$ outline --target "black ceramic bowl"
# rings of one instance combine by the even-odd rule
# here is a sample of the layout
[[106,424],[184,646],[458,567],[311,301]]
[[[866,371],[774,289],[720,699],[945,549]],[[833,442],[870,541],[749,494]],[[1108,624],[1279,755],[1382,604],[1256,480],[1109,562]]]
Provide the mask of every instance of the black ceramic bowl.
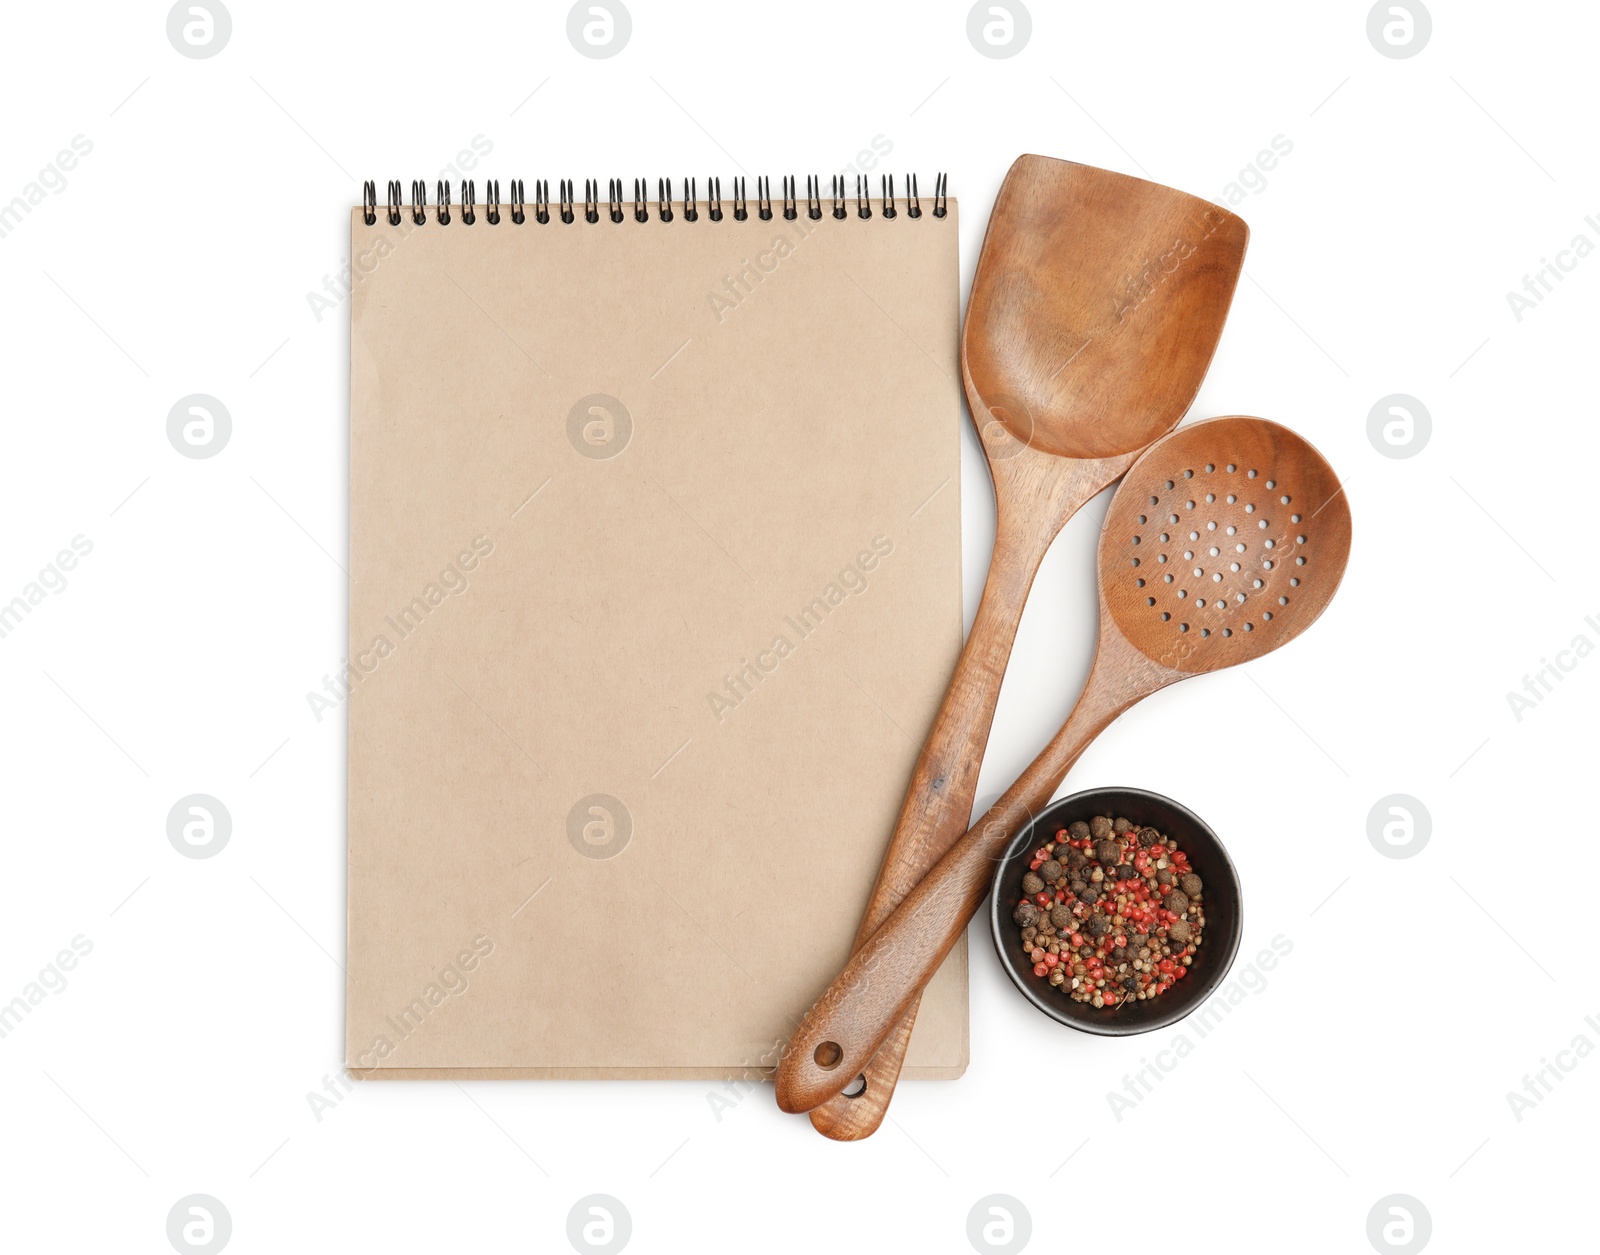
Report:
[[[1187,1016],[1202,1003],[1224,979],[1236,955],[1242,932],[1241,892],[1236,870],[1214,831],[1190,810],[1163,796],[1132,788],[1103,788],[1081,792],[1053,803],[1013,840],[996,870],[990,904],[991,930],[1002,965],[1018,989],[1039,1010],[1056,1021],[1099,1036],[1126,1036],[1163,1028]],[[1095,816],[1123,816],[1140,825],[1153,827],[1175,840],[1202,881],[1206,923],[1203,941],[1186,976],[1158,997],[1099,1009],[1073,1000],[1034,974],[1020,947],[1019,929],[1010,916],[1023,894],[1021,883],[1029,868],[1033,851],[1074,820],[1087,822]]]

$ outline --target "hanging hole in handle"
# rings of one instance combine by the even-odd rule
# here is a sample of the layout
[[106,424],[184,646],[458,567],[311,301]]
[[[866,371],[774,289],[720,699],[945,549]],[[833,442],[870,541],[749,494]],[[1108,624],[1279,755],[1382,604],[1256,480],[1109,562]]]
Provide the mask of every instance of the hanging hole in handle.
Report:
[[831,1041],[825,1041],[815,1048],[813,1056],[817,1065],[825,1070],[832,1070],[839,1065],[843,1057],[843,1052],[839,1044]]
[[841,1093],[842,1097],[853,1099],[862,1096],[867,1090],[867,1079],[863,1073],[858,1075]]

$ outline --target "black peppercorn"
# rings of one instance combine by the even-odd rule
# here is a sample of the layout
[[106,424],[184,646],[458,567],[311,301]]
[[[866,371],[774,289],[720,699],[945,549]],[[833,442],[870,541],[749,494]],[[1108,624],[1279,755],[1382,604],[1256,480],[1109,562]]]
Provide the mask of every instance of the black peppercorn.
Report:
[[[1114,1008],[1131,999],[1150,999],[1166,992],[1186,969],[1158,972],[1157,961],[1185,959],[1202,944],[1206,923],[1199,895],[1202,885],[1179,854],[1177,841],[1125,818],[1103,815],[1056,832],[1054,852],[1041,853],[1039,868],[1026,870],[1022,885],[1028,896],[1011,911],[1020,932],[1023,960],[1074,1002]],[[1130,888],[1138,902],[1163,908],[1159,919],[1173,918],[1173,924],[1158,923],[1151,934],[1139,933],[1132,920],[1116,915],[1120,908],[1142,915],[1134,906],[1119,908],[1115,900]],[[1060,961],[1048,972],[1033,959],[1041,950]],[[1147,872],[1139,872],[1133,857],[1147,850]],[[1154,867],[1157,859],[1170,859],[1178,866]],[[1052,905],[1050,890],[1066,900]],[[1066,843],[1069,836],[1089,847]],[[1145,889],[1167,891],[1164,898]]]

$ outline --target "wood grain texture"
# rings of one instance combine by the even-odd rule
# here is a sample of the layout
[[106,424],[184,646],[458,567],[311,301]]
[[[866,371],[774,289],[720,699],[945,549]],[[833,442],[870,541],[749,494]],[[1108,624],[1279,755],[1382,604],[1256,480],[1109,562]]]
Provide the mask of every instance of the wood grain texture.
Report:
[[1352,538],[1348,504],[1335,472],[1312,446],[1287,428],[1256,418],[1228,417],[1188,426],[1155,443],[1131,468],[1109,509],[1099,543],[1100,639],[1085,689],[1063,727],[989,812],[947,852],[855,954],[792,1037],[777,1073],[778,1102],[786,1110],[811,1110],[838,1093],[887,1043],[899,1039],[901,1020],[987,894],[995,864],[1014,835],[1044,806],[1086,747],[1117,716],[1144,697],[1190,675],[1222,669],[1273,651],[1305,630],[1325,609],[1342,579]]
[[[939,714],[918,759],[886,857],[855,943],[858,949],[966,828],[1000,689],[1027,593],[1047,548],[1078,509],[1120,475],[1135,455],[1097,460],[1064,459],[1019,446],[998,464],[991,460],[997,495],[996,543],[980,605]],[[862,1077],[866,1088],[851,1095],[840,1094],[810,1112],[813,1127],[836,1140],[858,1140],[880,1127],[897,1082],[916,1017],[915,1001]],[[985,449],[1003,441],[992,428],[986,435]]]
[[[1148,444],[1176,425],[1192,401],[1216,347],[1242,265],[1249,229],[1235,215],[1182,192],[1111,172],[1038,156],[1023,156],[1010,169],[992,213],[971,294],[962,345],[963,383],[994,482],[997,514],[995,544],[982,600],[941,709],[923,747],[855,944],[860,947],[962,834],[967,825],[994,710],[1024,603],[1045,551],[1078,509],[1121,475]],[[811,1111],[812,1125],[837,1141],[866,1137],[882,1125],[916,1018],[916,996],[899,1023],[861,1074],[866,1086],[849,1097],[841,1093]]]

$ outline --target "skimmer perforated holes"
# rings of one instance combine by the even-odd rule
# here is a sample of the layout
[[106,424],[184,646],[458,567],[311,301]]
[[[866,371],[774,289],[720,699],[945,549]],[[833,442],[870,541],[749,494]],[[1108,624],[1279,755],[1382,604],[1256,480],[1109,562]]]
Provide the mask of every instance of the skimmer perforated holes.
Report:
[[[1190,639],[1227,642],[1270,625],[1290,604],[1302,580],[1294,572],[1308,565],[1306,520],[1296,512],[1281,520],[1275,512],[1294,503],[1292,494],[1257,467],[1212,463],[1174,471],[1133,515],[1129,544],[1147,559],[1154,550],[1156,564],[1166,568],[1158,582],[1150,586],[1142,576],[1134,579],[1146,609]],[[1141,556],[1132,556],[1132,567],[1141,566]]]

